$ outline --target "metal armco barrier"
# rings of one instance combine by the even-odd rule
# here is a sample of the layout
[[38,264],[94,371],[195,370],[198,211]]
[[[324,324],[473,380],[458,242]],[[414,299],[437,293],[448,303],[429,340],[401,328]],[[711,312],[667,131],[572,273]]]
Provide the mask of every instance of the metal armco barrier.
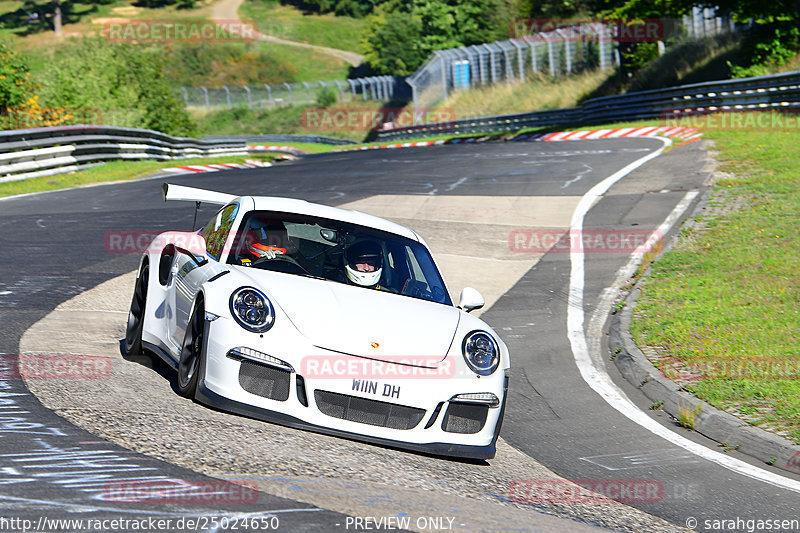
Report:
[[202,139],[205,141],[240,141],[249,144],[284,143],[295,142],[334,145],[360,144],[358,142],[350,140],[338,138],[314,135],[269,134],[262,134],[260,135],[238,135],[216,136],[207,136]]
[[577,107],[508,115],[461,119],[444,123],[432,123],[380,131],[377,136],[381,140],[404,139],[443,134],[489,133],[517,131],[521,129],[581,124],[597,124],[631,120],[661,118],[667,121],[676,119],[682,116],[702,113],[740,111],[800,111],[800,71],[787,73],[758,77],[693,84],[591,99]]
[[225,155],[248,155],[246,143],[241,140],[200,140],[189,138],[178,138],[150,130],[103,126],[62,126],[0,132],[0,182],[12,181],[73,171],[116,159],[155,159],[166,160]]

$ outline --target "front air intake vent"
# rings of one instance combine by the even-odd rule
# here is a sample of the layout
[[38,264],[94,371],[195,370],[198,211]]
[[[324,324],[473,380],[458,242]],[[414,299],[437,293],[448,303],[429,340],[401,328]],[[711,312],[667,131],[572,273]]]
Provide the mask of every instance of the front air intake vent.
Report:
[[239,384],[246,391],[262,397],[280,401],[286,401],[289,396],[290,380],[291,372],[262,364],[257,363],[247,360],[242,360],[239,372]]
[[405,406],[347,395],[323,391],[315,390],[314,395],[317,406],[321,412],[329,416],[354,422],[371,425],[403,430],[408,430],[417,426],[426,414],[424,409]]
[[467,434],[471,434],[478,433],[484,426],[487,418],[489,406],[485,405],[470,403],[453,402],[451,401],[445,413],[442,424],[442,428],[445,432]]

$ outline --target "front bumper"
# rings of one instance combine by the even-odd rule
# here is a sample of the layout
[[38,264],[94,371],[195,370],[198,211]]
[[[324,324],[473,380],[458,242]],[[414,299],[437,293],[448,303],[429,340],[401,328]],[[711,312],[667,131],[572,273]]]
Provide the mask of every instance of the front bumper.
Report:
[[[469,372],[447,377],[414,377],[383,379],[358,379],[354,376],[342,377],[304,375],[301,360],[304,355],[325,352],[312,346],[301,336],[269,335],[269,344],[263,336],[242,331],[231,319],[207,322],[206,358],[196,397],[200,402],[227,411],[300,429],[429,454],[475,459],[493,459],[504,412],[508,378],[501,369],[491,376],[479,377]],[[241,345],[261,351],[288,363],[289,369],[252,359],[231,356],[231,350]],[[493,407],[452,400],[455,395],[488,392],[498,397],[499,405]],[[343,358],[354,357],[327,352],[324,356]]]

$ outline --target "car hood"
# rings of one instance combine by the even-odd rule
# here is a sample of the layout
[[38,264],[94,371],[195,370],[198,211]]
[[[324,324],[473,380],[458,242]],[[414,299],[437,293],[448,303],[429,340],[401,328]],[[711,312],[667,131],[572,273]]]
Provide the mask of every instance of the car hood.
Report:
[[461,314],[456,307],[394,294],[335,282],[275,272],[240,267],[236,269],[270,296],[273,304],[285,313],[300,333],[318,348],[389,361],[413,357],[420,361],[439,361],[445,357],[453,340]]

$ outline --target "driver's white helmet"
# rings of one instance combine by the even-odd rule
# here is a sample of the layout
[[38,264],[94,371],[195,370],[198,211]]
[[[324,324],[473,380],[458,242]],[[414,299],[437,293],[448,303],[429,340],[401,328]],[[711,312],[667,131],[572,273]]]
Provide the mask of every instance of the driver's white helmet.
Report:
[[382,251],[380,245],[373,241],[360,241],[350,246],[345,253],[345,269],[348,279],[352,282],[360,286],[367,287],[373,287],[377,285],[381,279],[383,258]]

